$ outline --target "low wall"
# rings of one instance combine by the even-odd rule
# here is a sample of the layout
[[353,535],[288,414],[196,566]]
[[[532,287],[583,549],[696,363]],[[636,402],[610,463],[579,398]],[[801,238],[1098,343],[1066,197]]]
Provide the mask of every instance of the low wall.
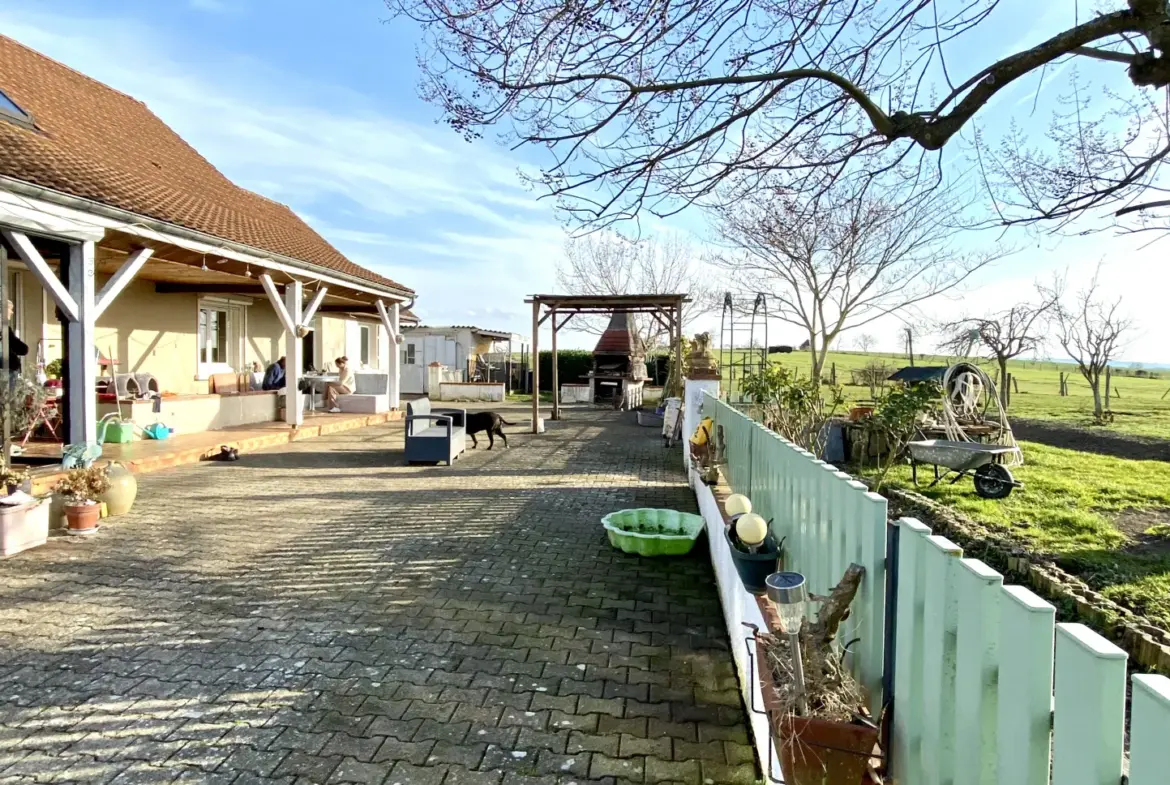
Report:
[[153,411],[154,401],[123,402],[119,405],[112,403],[99,403],[97,408],[98,418],[120,411],[123,418],[143,427],[159,421],[173,429],[176,434],[186,434],[273,421],[277,420],[277,392],[268,391],[231,395],[199,395],[162,398],[159,413]]
[[[746,707],[762,710],[763,705],[757,661],[754,650],[749,648],[752,631],[744,624],[753,624],[763,632],[768,629],[755,597],[745,590],[733,563],[728,543],[724,535],[724,521],[720,506],[711,488],[701,482],[697,473],[688,468],[688,474],[697,499],[700,512],[705,522],[710,554],[743,702]],[[782,778],[779,762],[776,757],[767,718],[764,714],[749,710],[747,714],[749,727],[760,767],[776,778]],[[689,457],[684,454],[684,459],[689,465]]]
[[469,382],[442,382],[439,386],[439,401],[479,401],[502,402],[505,398],[505,387],[503,383]]
[[592,386],[588,384],[575,384],[561,384],[560,402],[563,404],[576,403],[593,403],[593,395]]

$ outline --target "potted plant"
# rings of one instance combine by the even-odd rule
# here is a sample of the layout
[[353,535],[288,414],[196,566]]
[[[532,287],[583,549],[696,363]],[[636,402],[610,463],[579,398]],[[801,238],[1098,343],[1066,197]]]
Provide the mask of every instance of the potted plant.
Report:
[[7,494],[10,495],[16,492],[24,483],[28,481],[30,476],[27,468],[8,465],[0,466],[0,486],[4,487]]
[[733,563],[746,590],[752,594],[761,595],[765,593],[767,576],[779,570],[783,553],[783,540],[778,540],[770,530],[770,523],[756,513],[750,512],[734,515],[725,529],[725,533]]
[[64,497],[64,509],[68,524],[69,533],[75,535],[88,535],[96,532],[101,512],[101,506],[98,498],[110,488],[110,482],[104,468],[92,466],[86,468],[74,468],[56,486],[55,491]]
[[[868,781],[875,761],[881,758],[878,727],[867,714],[861,688],[844,666],[834,643],[839,625],[848,613],[849,606],[858,589],[864,570],[854,563],[828,597],[809,597],[822,603],[815,621],[803,621],[796,632],[756,635],[761,692],[787,785],[859,785]],[[764,605],[770,628],[782,633],[784,625],[772,606]],[[795,668],[796,657],[800,657],[803,667]]]

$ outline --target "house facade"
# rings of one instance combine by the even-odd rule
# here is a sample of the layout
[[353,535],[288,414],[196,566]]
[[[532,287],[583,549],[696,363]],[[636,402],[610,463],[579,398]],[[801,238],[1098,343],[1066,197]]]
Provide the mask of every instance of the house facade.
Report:
[[99,411],[94,393],[102,376],[137,373],[152,374],[165,399],[220,395],[214,380],[267,366],[285,356],[289,381],[281,400],[255,404],[251,417],[271,419],[280,407],[292,425],[300,424],[304,405],[295,385],[304,370],[331,369],[335,357],[348,356],[354,369],[384,371],[392,404],[398,406],[400,326],[411,322],[412,289],[351,262],[285,206],[235,185],[138,101],[0,35],[0,264],[4,269],[0,288],[13,305],[11,329],[30,349],[22,364],[27,374],[60,358],[65,390],[66,442],[92,440]]

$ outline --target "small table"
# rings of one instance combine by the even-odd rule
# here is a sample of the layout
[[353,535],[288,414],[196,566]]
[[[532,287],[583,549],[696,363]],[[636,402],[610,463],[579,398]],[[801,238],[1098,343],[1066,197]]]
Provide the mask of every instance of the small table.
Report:
[[301,378],[308,383],[311,388],[312,392],[306,395],[308,411],[312,412],[315,411],[316,401],[317,394],[324,394],[328,383],[339,381],[339,375],[335,374],[303,374]]

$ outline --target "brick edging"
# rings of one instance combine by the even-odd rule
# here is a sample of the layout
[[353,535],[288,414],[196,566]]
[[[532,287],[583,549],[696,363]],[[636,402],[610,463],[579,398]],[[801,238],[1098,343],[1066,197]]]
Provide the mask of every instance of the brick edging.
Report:
[[1040,560],[1020,543],[990,531],[976,522],[916,492],[885,488],[882,494],[903,506],[901,513],[917,514],[934,532],[948,537],[964,548],[965,555],[976,557],[1008,575],[1020,578],[1032,589],[1113,641],[1127,652],[1135,663],[1144,668],[1170,674],[1170,632],[1151,624],[1142,616],[1110,600],[1052,562]]

